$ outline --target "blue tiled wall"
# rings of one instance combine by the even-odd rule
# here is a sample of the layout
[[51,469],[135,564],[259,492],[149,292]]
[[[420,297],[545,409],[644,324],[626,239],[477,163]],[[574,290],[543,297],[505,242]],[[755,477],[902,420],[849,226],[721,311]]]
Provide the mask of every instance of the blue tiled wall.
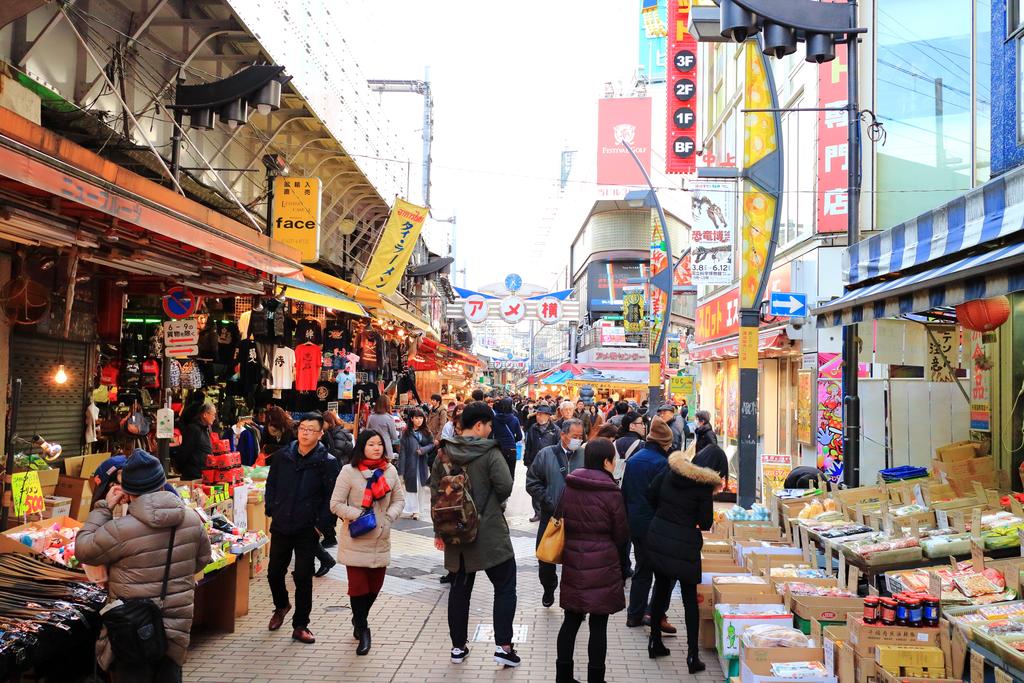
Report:
[[1017,71],[1016,40],[1005,41],[1007,26],[1006,4],[1005,0],[993,0],[992,5],[992,32],[991,70],[992,78],[991,88],[992,94],[992,176],[997,175],[1024,164],[1024,146],[1018,144],[1017,138],[1016,123],[1018,114],[1017,109],[1016,75]]

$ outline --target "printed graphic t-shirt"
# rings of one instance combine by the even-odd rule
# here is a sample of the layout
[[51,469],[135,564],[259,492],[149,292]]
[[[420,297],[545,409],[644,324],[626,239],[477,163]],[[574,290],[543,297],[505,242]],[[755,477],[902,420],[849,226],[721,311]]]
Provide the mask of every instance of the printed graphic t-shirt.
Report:
[[294,351],[287,347],[279,346],[274,349],[272,361],[271,384],[268,388],[273,389],[291,389],[293,384],[296,356]]
[[321,363],[321,347],[311,343],[299,344],[294,353],[296,367],[295,388],[300,391],[310,391],[315,390],[320,377]]

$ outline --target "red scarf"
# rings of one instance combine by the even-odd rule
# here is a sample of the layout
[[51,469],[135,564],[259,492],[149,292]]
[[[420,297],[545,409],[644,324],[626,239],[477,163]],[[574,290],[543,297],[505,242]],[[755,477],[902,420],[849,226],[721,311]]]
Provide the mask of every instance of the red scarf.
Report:
[[373,471],[367,482],[363,496],[362,507],[367,508],[371,507],[374,501],[381,499],[391,491],[390,487],[385,476],[385,472],[390,463],[387,459],[382,457],[376,461],[364,461],[359,464],[358,468],[360,472]]

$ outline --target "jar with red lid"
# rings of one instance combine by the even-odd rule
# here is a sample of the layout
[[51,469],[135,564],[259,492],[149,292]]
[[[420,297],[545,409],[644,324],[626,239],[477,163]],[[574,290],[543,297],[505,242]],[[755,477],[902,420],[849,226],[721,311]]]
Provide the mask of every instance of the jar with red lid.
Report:
[[864,598],[863,621],[868,624],[874,624],[878,622],[880,618],[880,598],[877,596],[868,596]]
[[892,626],[896,624],[897,601],[892,598],[880,598],[880,616],[882,624]]

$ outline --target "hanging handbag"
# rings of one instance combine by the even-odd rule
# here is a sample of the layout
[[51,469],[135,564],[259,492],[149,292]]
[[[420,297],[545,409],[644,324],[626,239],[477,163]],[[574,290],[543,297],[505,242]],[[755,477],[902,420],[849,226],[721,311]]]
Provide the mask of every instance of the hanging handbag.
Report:
[[355,520],[350,522],[348,526],[350,535],[353,539],[364,535],[377,528],[377,522],[375,513],[372,507],[368,508],[364,508],[360,516]]
[[129,599],[101,612],[101,620],[106,629],[109,641],[116,663],[137,666],[155,663],[167,654],[167,640],[162,613],[162,605],[166,597],[176,529],[172,527],[170,535],[159,602],[146,598]]
[[565,530],[563,518],[559,513],[561,509],[559,505],[559,508],[549,521],[536,551],[536,555],[539,560],[552,564],[561,564],[565,541]]

